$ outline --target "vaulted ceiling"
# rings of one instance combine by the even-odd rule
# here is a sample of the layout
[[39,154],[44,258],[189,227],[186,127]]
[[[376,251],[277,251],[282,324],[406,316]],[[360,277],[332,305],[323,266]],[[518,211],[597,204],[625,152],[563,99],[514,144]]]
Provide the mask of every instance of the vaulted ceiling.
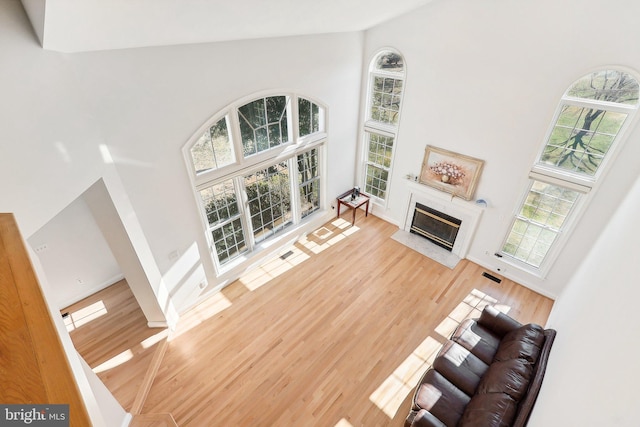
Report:
[[237,40],[271,37],[361,31],[425,5],[433,0],[192,0],[21,0],[37,35],[45,49],[64,52],[74,52]]

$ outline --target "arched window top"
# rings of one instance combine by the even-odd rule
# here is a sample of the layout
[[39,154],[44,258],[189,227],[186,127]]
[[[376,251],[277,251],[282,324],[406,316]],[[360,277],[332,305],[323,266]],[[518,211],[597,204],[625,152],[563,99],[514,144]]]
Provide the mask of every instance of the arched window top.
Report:
[[608,102],[616,104],[621,104],[637,106],[639,101],[639,85],[637,80],[628,73],[620,70],[607,69],[588,74],[577,80],[567,91],[565,97],[584,99],[591,100],[598,102]]
[[[229,106],[209,120],[206,125],[200,128],[187,144],[192,171],[198,178],[224,168],[241,167],[241,163],[246,163],[251,156],[260,161],[266,156],[276,156],[277,152],[292,144],[299,146],[325,137],[325,108],[311,99],[293,94],[278,94],[254,98],[249,101],[241,100]],[[297,115],[298,128],[293,129],[294,115]],[[291,107],[297,101],[297,110]]]
[[383,51],[376,56],[372,62],[373,70],[376,71],[392,72],[397,73],[404,74],[405,70],[404,63],[404,58],[399,53],[392,51]]
[[629,124],[638,107],[639,101],[639,82],[627,72],[613,69],[591,72],[573,83],[562,98],[544,148],[538,160],[538,166],[552,170],[564,175],[565,179],[593,181],[600,173],[625,129]]

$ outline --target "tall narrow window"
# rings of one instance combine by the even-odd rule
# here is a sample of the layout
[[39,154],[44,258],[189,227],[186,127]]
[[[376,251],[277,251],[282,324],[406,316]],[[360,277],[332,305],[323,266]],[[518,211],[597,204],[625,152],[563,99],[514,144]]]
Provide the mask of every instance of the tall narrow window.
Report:
[[393,150],[397,137],[404,86],[405,70],[404,61],[401,55],[392,51],[385,51],[378,54],[371,62],[369,72],[369,87],[367,95],[367,113],[364,130],[363,168],[364,191],[383,204],[388,198],[388,190],[393,160]]
[[605,70],[589,74],[575,81],[562,98],[543,148],[530,174],[530,183],[523,201],[502,246],[501,254],[526,269],[544,275],[553,259],[554,248],[558,247],[566,237],[567,231],[580,210],[585,208],[584,201],[585,197],[598,180],[620,142],[620,137],[638,108],[639,88],[637,80],[627,73],[619,70]]

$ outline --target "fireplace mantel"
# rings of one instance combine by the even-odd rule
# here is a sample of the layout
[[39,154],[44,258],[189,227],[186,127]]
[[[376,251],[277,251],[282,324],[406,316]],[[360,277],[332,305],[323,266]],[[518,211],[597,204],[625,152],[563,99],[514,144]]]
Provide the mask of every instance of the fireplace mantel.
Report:
[[461,199],[450,194],[439,191],[427,186],[411,180],[406,181],[410,191],[409,197],[406,206],[401,227],[405,231],[409,232],[416,203],[420,203],[434,209],[456,218],[462,221],[458,234],[451,252],[462,259],[466,257],[481,216],[483,209],[474,202]]

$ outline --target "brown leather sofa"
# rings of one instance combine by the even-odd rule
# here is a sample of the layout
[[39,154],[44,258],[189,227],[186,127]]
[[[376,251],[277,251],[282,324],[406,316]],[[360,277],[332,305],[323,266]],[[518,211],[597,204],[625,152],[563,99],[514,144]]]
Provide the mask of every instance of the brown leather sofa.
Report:
[[476,426],[481,427],[525,426],[540,389],[556,331],[533,324],[523,325],[491,306],[487,306],[478,319],[467,319],[457,327],[450,340],[443,345],[430,369],[426,371],[417,386],[412,403],[412,408],[405,422],[406,427],[433,427]]

